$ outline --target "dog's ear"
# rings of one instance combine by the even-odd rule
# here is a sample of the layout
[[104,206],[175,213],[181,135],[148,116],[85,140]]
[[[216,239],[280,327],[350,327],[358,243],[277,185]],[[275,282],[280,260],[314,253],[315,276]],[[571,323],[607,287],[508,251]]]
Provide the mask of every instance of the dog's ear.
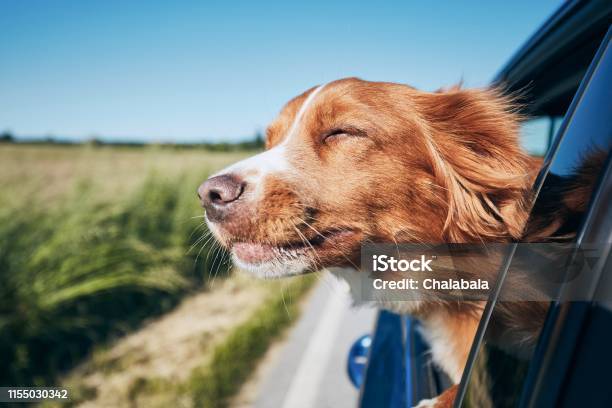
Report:
[[500,240],[509,236],[516,238],[520,236],[528,214],[528,200],[534,176],[534,161],[520,148],[518,138],[520,117],[512,100],[495,89],[468,89],[452,88],[447,91],[421,94],[418,99],[418,106],[424,125],[426,147],[430,158],[434,177],[447,193],[448,211],[444,226],[445,238],[456,243],[477,239]]

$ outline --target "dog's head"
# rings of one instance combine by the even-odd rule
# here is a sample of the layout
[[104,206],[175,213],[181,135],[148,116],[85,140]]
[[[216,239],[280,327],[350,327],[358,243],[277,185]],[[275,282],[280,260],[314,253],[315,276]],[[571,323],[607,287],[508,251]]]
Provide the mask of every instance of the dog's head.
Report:
[[218,172],[200,186],[198,193],[205,208],[208,225],[219,241],[231,251],[237,266],[264,277],[282,276],[333,266],[358,265],[362,242],[474,242],[482,239],[500,241],[519,235],[525,216],[525,195],[530,185],[530,160],[519,148],[517,138],[518,121],[510,102],[494,90],[451,90],[428,94],[400,84],[366,81],[348,78],[312,88],[288,102],[267,130],[266,151]]

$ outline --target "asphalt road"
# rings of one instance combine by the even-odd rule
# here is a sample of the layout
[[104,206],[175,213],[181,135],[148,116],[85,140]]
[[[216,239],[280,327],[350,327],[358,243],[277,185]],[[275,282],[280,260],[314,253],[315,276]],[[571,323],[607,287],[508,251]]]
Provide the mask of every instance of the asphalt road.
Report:
[[346,372],[346,366],[348,351],[355,340],[364,334],[372,332],[377,312],[373,309],[352,307],[348,287],[327,274],[319,283],[310,297],[301,318],[291,331],[285,344],[262,381],[254,406],[258,408],[320,408],[331,407],[335,408],[356,407],[358,399],[358,391],[350,382]]

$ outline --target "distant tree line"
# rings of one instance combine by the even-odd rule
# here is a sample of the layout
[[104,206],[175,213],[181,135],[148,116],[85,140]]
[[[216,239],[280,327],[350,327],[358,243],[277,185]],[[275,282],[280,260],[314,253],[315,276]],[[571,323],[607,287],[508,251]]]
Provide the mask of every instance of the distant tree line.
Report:
[[238,142],[213,142],[191,143],[151,143],[131,141],[123,142],[117,142],[105,141],[101,138],[95,137],[90,138],[82,142],[78,142],[63,140],[50,136],[38,139],[19,140],[9,131],[5,131],[0,134],[0,143],[40,144],[65,145],[73,146],[86,145],[96,147],[110,146],[121,147],[143,147],[152,145],[167,148],[183,149],[200,148],[216,152],[228,152],[237,151],[256,150],[263,149],[265,145],[263,135],[258,132],[250,139]]
[[0,134],[0,142],[9,143],[14,142],[15,140],[14,136],[8,131],[5,131]]
[[250,150],[263,149],[265,144],[264,139],[261,133],[256,133],[254,137],[250,140],[239,142],[230,143],[226,142],[210,143],[204,143],[200,145],[196,144],[195,143],[194,147],[202,146],[211,151],[219,151],[223,152],[230,151],[235,151]]

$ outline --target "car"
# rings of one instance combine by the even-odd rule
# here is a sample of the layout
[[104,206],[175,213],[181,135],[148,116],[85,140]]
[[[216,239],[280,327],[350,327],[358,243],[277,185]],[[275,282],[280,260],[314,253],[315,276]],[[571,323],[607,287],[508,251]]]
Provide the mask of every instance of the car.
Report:
[[[572,296],[571,282],[563,284],[553,300],[547,303],[548,314],[538,334],[536,350],[520,359],[494,346],[489,340],[498,315],[499,298],[514,260],[510,254],[498,274],[497,282],[487,302],[454,403],[454,407],[503,407],[612,406],[612,393],[608,381],[612,358],[612,262],[609,256],[612,239],[612,164],[610,158],[612,139],[612,59],[611,39],[612,1],[571,1],[563,4],[509,61],[496,77],[492,84],[519,96],[529,118],[523,125],[522,144],[531,154],[543,157],[542,168],[534,184],[535,202],[532,213],[549,211],[557,204],[559,186],[577,175],[580,168],[589,165],[599,178],[596,187],[580,199],[588,204],[586,211],[572,213],[567,227],[573,234],[572,244],[577,250],[595,244],[599,246],[601,255],[587,273],[588,287],[580,297]],[[435,397],[451,385],[449,379],[430,363],[427,345],[419,333],[419,322],[411,317],[380,310],[374,333],[360,338],[350,350],[347,367],[350,379],[360,390],[360,407],[410,407],[425,399]],[[592,160],[594,150],[606,160]]]

